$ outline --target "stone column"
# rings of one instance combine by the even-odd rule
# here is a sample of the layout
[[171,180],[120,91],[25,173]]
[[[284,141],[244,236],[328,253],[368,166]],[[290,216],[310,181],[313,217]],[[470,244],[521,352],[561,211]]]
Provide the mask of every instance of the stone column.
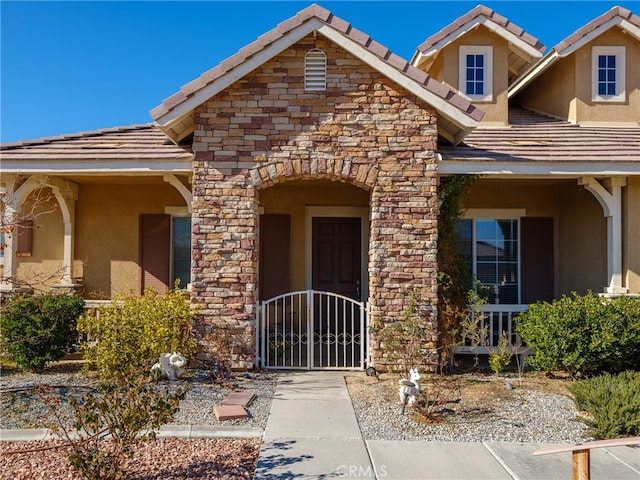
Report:
[[199,160],[197,153],[194,165],[192,261],[192,303],[198,309],[199,319],[195,329],[201,337],[202,358],[210,358],[210,354],[219,347],[216,342],[222,341],[221,337],[234,338],[234,366],[247,368],[252,365],[254,358],[255,291],[257,266],[256,235],[258,213],[255,189],[250,183],[245,169],[216,168],[215,162]]
[[[414,157],[412,161],[400,162],[395,157],[380,161],[380,171],[377,184],[373,189],[371,202],[372,216],[369,271],[371,295],[370,322],[381,327],[400,320],[408,307],[411,293],[415,292],[422,312],[426,317],[426,328],[431,329],[430,340],[425,348],[435,352],[437,336],[437,207],[435,165]],[[384,366],[386,353],[374,342],[371,353],[373,365]]]

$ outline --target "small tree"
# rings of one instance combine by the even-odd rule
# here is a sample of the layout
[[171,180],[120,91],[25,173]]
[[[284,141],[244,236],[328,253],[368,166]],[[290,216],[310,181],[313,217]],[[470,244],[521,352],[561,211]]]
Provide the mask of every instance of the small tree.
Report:
[[44,294],[35,296],[31,295],[21,295],[9,299],[4,306],[1,313],[1,335],[4,348],[20,368],[31,370],[42,370],[48,362],[60,360],[67,353],[72,352],[77,340],[77,332],[76,328],[78,317],[83,313],[84,301],[81,297],[62,294]]
[[[37,227],[39,218],[57,211],[59,207],[55,195],[50,188],[36,188],[30,192],[26,201],[19,202],[16,193],[29,179],[18,174],[8,185],[0,184],[0,250],[15,256],[15,252],[8,251],[8,245],[6,241],[9,235],[15,236],[26,235],[28,231],[32,230]],[[19,275],[7,269],[2,271],[1,276],[2,282],[8,282],[23,289],[36,290],[42,290],[47,284],[57,280],[65,272],[62,264],[53,271],[43,271],[35,269],[26,269]]]
[[451,367],[453,363],[454,349],[460,338],[461,324],[468,319],[468,292],[473,289],[473,278],[471,266],[468,258],[460,254],[458,249],[459,239],[457,228],[463,212],[462,199],[469,190],[477,177],[469,175],[456,175],[442,178],[438,190],[438,197],[440,204],[438,219],[438,247],[437,251],[438,273],[438,325],[439,329],[438,342],[441,355],[441,365]]
[[100,385],[97,392],[85,394],[81,402],[71,398],[70,402],[74,412],[74,425],[70,428],[60,416],[59,399],[44,387],[40,387],[39,393],[54,415],[56,422],[51,428],[52,432],[60,437],[71,450],[68,459],[73,468],[88,480],[117,480],[127,478],[127,471],[121,466],[125,458],[133,458],[135,445],[146,438],[155,438],[157,429],[162,425],[172,421],[181,401],[186,396],[186,387],[175,387],[171,390],[151,384],[147,376],[138,374],[125,376]]
[[497,347],[489,353],[488,361],[491,369],[497,376],[504,371],[504,369],[510,364],[512,353],[512,349],[509,343],[509,339],[504,331],[501,336]]
[[187,357],[195,351],[195,342],[191,334],[191,323],[193,316],[186,292],[177,288],[165,294],[160,294],[152,289],[147,289],[143,296],[131,295],[120,295],[110,304],[99,308],[97,313],[89,314],[80,319],[79,328],[93,343],[86,349],[86,359],[97,368],[103,378],[117,377],[127,373],[148,370],[158,359],[161,354],[176,351]]
[[421,365],[429,355],[426,344],[433,339],[433,328],[427,317],[419,310],[417,294],[412,291],[408,305],[400,320],[385,326],[380,333],[381,339],[385,347],[386,354],[391,362],[390,369],[401,372],[408,377],[410,369]]

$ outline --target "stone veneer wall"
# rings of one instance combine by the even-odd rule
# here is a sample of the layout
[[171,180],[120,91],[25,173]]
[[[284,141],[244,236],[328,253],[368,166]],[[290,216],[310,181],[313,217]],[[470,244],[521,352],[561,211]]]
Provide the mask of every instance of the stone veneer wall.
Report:
[[[236,351],[235,366],[251,366],[253,356],[258,250],[258,190],[292,179],[327,179],[351,183],[371,192],[371,229],[369,251],[369,286],[372,322],[392,322],[399,318],[407,307],[410,290],[416,289],[422,303],[427,306],[435,330],[437,314],[437,213],[435,151],[437,139],[436,117],[430,107],[352,55],[318,35],[317,39],[309,36],[261,66],[198,108],[195,115],[193,182],[193,242],[192,303],[200,308],[196,327],[205,355],[216,346],[206,340],[218,325],[224,325],[243,341],[244,348]],[[322,48],[328,59],[327,88],[326,92],[304,92],[304,55],[312,48]],[[384,350],[377,341],[370,347],[375,365],[384,364]]]

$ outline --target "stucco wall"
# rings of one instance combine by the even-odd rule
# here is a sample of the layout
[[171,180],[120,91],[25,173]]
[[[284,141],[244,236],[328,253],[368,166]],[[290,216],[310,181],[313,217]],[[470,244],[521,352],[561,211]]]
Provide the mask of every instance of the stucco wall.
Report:
[[570,56],[556,63],[540,76],[517,96],[517,101],[522,107],[572,121],[576,122],[575,101],[575,56]]
[[[110,179],[107,183],[97,184],[79,184],[76,206],[76,230],[74,263],[75,267],[74,276],[82,278],[85,298],[111,298],[121,292],[132,291],[136,292],[139,288],[138,245],[139,214],[144,213],[164,213],[164,206],[185,206],[184,200],[172,186],[162,184],[157,180],[158,185],[134,184],[118,184],[118,179]],[[41,231],[36,231],[34,237],[34,246],[38,246],[40,242],[46,242],[55,252],[54,258],[57,265],[62,263],[63,243],[62,219],[59,212],[46,218],[47,224]]]
[[606,223],[601,207],[593,195],[578,185],[576,179],[560,180],[501,180],[481,179],[476,182],[463,200],[464,209],[525,209],[528,217],[552,217],[554,225],[554,280],[556,297],[575,291],[582,294],[590,290],[594,292],[602,292],[607,284],[607,262]]
[[603,292],[608,283],[607,272],[607,239],[606,220],[602,208],[594,196],[585,189],[577,187],[563,190],[560,195],[559,237],[561,246],[560,253],[560,293],[569,294],[574,291],[580,294],[585,294],[589,289],[595,293]]
[[[640,124],[640,42],[618,28],[613,28],[566,57],[559,60],[517,96],[517,100],[523,107],[546,113],[581,124],[631,123]],[[626,50],[626,78],[626,97],[624,102],[592,102],[592,50],[593,46],[624,46]]]
[[640,216],[639,212],[640,208],[640,176],[636,176],[627,178],[627,185],[623,190],[623,253],[624,285],[628,287],[630,293],[640,294]]
[[[577,106],[577,120],[579,124],[590,122],[632,122],[640,125],[640,42],[618,28],[613,28],[575,52]],[[593,46],[625,46],[626,52],[626,98],[624,102],[592,102],[591,66]]]
[[467,33],[442,49],[437,58],[427,73],[434,78],[451,86],[456,89],[460,90],[459,81],[459,47],[465,45],[493,46],[493,99],[489,101],[476,101],[472,102],[486,114],[480,124],[508,125],[508,103],[507,98],[508,76],[508,44],[503,38],[491,32],[483,26],[479,26],[478,28]]
[[361,206],[368,207],[370,195],[368,191],[344,183],[325,181],[309,181],[304,183],[294,182],[287,182],[259,191],[259,205],[264,208],[264,214],[290,214],[291,224],[291,270],[290,274],[291,282],[291,291],[301,290],[305,289],[305,220],[306,206]]
[[[409,290],[416,289],[421,302],[428,308],[435,323],[437,296],[436,276],[437,204],[434,153],[437,137],[435,116],[429,107],[359,60],[318,35],[317,39],[309,36],[258,68],[197,109],[195,113],[193,231],[194,259],[192,300],[201,310],[198,332],[205,337],[217,325],[224,325],[250,337],[254,332],[257,254],[258,189],[267,192],[272,185],[292,180],[326,179],[351,183],[371,193],[371,228],[369,258],[369,288],[371,303],[371,321],[394,322],[406,308]],[[303,88],[303,65],[305,53],[312,48],[322,48],[328,56],[327,91],[306,93]],[[384,352],[379,344],[373,344],[374,361],[384,362]],[[236,362],[250,364],[254,358],[237,358]]]
[[[57,282],[62,275],[63,243],[63,228],[62,215],[50,188],[45,188],[31,193],[22,209],[21,215],[33,218],[33,224],[31,250],[31,255],[16,258],[16,274],[19,284],[32,286],[38,291],[45,291],[49,289],[48,284]],[[49,198],[44,202],[40,199]]]

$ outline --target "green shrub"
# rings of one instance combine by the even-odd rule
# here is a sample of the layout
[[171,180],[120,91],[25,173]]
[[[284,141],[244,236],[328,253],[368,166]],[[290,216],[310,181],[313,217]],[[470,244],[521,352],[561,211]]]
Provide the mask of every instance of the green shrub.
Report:
[[501,336],[499,343],[496,349],[490,352],[488,358],[489,365],[493,372],[497,375],[503,372],[505,368],[509,365],[512,355],[512,350],[505,332]]
[[120,295],[110,304],[99,308],[97,313],[88,314],[81,318],[78,325],[79,330],[86,334],[92,343],[86,350],[85,358],[96,368],[102,377],[111,378],[134,372],[149,370],[162,353],[177,351],[187,357],[195,350],[195,343],[191,335],[191,323],[193,316],[186,291],[177,289],[161,295],[152,289],[146,289],[144,296],[132,295]]
[[81,297],[64,294],[44,294],[35,296],[31,295],[21,295],[9,299],[2,309],[1,316],[1,334],[4,349],[19,367],[29,370],[42,370],[48,362],[60,360],[67,353],[72,352],[77,340],[77,319],[83,313],[84,301]]
[[518,331],[524,341],[536,351],[535,356],[529,357],[529,364],[534,368],[540,370],[564,370],[575,376],[594,375],[603,372],[617,373],[625,370],[638,368],[638,358],[640,358],[640,299],[624,296],[613,299],[606,299],[594,296],[590,293],[584,296],[562,297],[552,303],[542,302],[531,305],[528,310],[517,316]]
[[574,397],[574,401],[578,409],[589,412],[592,418],[583,420],[592,428],[592,433],[595,438],[616,438],[624,436],[634,436],[640,434],[640,372],[625,371],[617,375],[604,374],[590,379],[576,381],[568,387]]

